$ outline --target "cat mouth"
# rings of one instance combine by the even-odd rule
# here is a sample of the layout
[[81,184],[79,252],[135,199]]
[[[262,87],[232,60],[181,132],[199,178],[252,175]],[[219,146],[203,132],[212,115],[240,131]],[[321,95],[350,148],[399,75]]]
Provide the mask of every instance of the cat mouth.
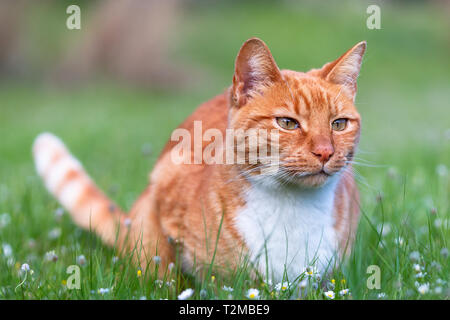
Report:
[[307,173],[301,176],[304,177],[329,177],[333,174],[326,172],[327,171],[323,168],[316,172],[308,173]]

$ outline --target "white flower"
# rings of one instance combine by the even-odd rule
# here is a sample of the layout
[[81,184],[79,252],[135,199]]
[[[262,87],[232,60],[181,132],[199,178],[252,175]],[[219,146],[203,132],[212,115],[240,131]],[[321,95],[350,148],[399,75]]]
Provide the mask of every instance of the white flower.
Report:
[[147,300],[146,296],[142,296],[138,299],[141,300]]
[[438,218],[438,220],[437,218],[434,222],[434,226],[437,228],[440,228],[442,225],[442,220]]
[[98,293],[103,295],[110,292],[110,289],[108,288],[99,288],[98,291]]
[[414,251],[410,253],[409,257],[411,261],[419,261],[420,259],[420,253],[418,251]]
[[300,284],[298,284],[301,289],[307,288],[306,287],[308,283],[308,280],[307,279],[303,279],[303,280],[298,283]]
[[229,292],[233,292],[234,289],[231,287],[226,286],[224,285],[222,289],[225,291]]
[[311,278],[317,275],[318,274],[316,268],[312,267],[306,267],[304,270],[304,274],[305,272],[307,276]]
[[159,265],[161,261],[161,257],[159,256],[154,256],[153,259],[152,259],[155,264],[155,265]]
[[48,252],[45,255],[45,260],[50,261],[56,262],[58,259],[58,257],[54,250],[52,250]]
[[252,288],[247,291],[247,298],[252,299],[258,299],[259,297],[259,290],[257,289]]
[[273,283],[271,279],[267,279],[269,280],[263,282],[263,284],[269,288],[272,288]]
[[439,286],[434,289],[435,294],[441,294],[442,292],[442,287],[439,287]]
[[2,251],[4,256],[7,257],[11,257],[13,253],[12,247],[7,243],[3,243],[5,244],[2,244]]
[[120,259],[116,256],[115,255],[112,259],[112,263],[114,264],[118,262],[119,260]]
[[160,288],[162,288],[162,287],[164,283],[162,280],[158,279],[156,280],[155,280],[154,284]]
[[401,237],[399,237],[395,239],[395,243],[400,246],[402,246],[404,243],[404,239]]
[[324,295],[329,299],[334,299],[335,297],[335,293],[332,291],[326,291],[328,292],[324,292]]
[[61,218],[64,214],[64,209],[60,207],[58,208],[54,211],[55,218],[58,220],[62,219]]
[[125,218],[123,222],[125,226],[126,227],[128,227],[126,228],[130,227],[132,222],[130,218],[126,218],[126,220]]
[[424,277],[428,274],[425,272],[426,273],[420,272],[414,276],[419,279],[425,278]]
[[382,236],[387,236],[391,231],[391,225],[389,223],[386,223],[382,224],[378,224],[377,229],[378,233],[381,233]]
[[12,257],[9,257],[7,260],[7,265],[11,267],[12,266],[14,265],[15,261],[16,260]]
[[189,298],[194,294],[194,290],[190,288],[189,288],[185,290],[178,295],[178,300],[185,300]]
[[414,271],[417,273],[421,272],[422,269],[419,264],[414,264],[413,267]]
[[439,164],[436,168],[436,172],[438,175],[443,177],[448,175],[448,170],[445,164]]
[[284,283],[279,283],[275,286],[275,290],[278,291],[284,291],[288,289],[289,289],[290,285],[290,283],[288,282],[282,282]]
[[0,214],[0,228],[3,228],[10,224],[11,219],[9,214],[7,213],[2,213],[4,214]]
[[345,296],[345,295],[349,294],[349,289],[343,289],[339,291],[339,295],[341,296]]
[[448,130],[445,130],[444,134],[447,139],[450,140],[450,129],[446,129]]
[[382,299],[386,297],[386,293],[382,292],[378,294],[377,297],[378,299]]
[[429,292],[429,283],[424,283],[426,284],[419,285],[417,289],[420,294],[423,295]]
[[55,228],[51,230],[50,230],[48,234],[49,239],[53,240],[59,238],[61,234],[61,229],[59,228]]
[[23,263],[25,264],[22,264],[20,269],[22,270],[20,271],[26,272],[30,271],[30,267],[27,263]]
[[164,282],[166,283],[164,284],[168,287],[170,287],[175,284],[175,280],[173,279],[169,281]]
[[76,258],[77,264],[78,264],[82,266],[86,264],[86,259],[84,255],[81,255],[77,257],[77,260]]
[[175,265],[172,261],[170,264],[169,262],[168,269],[169,271],[173,271],[172,270],[175,266]]

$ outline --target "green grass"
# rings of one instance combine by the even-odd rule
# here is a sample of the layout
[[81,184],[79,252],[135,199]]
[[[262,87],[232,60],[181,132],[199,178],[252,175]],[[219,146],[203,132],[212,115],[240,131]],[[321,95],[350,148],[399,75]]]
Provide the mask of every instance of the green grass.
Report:
[[[46,191],[34,171],[31,155],[31,145],[35,136],[42,131],[50,131],[61,137],[97,182],[121,207],[128,209],[146,185],[149,171],[173,129],[200,103],[219,93],[230,83],[234,58],[241,43],[250,36],[259,36],[267,42],[280,67],[301,70],[319,66],[339,55],[362,38],[368,40],[368,51],[359,81],[357,104],[364,121],[359,157],[364,165],[356,166],[362,198],[360,226],[352,256],[323,283],[311,279],[306,299],[324,299],[323,293],[333,287],[328,282],[335,278],[335,292],[349,287],[352,299],[377,299],[381,292],[388,299],[449,299],[450,264],[445,251],[449,246],[450,186],[450,108],[449,41],[448,26],[443,14],[431,6],[382,7],[382,30],[370,31],[365,28],[365,8],[363,4],[336,9],[336,4],[318,8],[311,4],[277,6],[265,2],[256,7],[249,4],[194,9],[185,15],[173,55],[199,67],[207,76],[191,88],[174,92],[156,92],[128,88],[106,82],[66,91],[30,83],[3,82],[0,91],[0,216],[0,245],[10,244],[13,253],[7,258],[4,246],[0,248],[0,299],[13,299],[173,299],[188,286],[195,290],[193,298],[245,299],[248,288],[257,288],[264,299],[298,298],[298,292],[278,292],[271,286],[251,279],[246,267],[225,278],[218,274],[200,279],[173,271],[173,284],[158,286],[153,269],[138,277],[138,270],[125,254],[116,261],[117,251],[103,246],[95,236],[76,227],[66,212],[61,218],[54,213],[60,206]],[[85,255],[86,264],[81,267],[81,290],[69,290],[64,282],[68,279],[67,267],[76,263],[79,255]],[[367,267],[377,264],[381,271],[381,289],[367,289]],[[34,272],[19,286],[25,275],[18,270],[23,263],[28,263]],[[415,283],[429,284],[429,292],[421,295]],[[53,249],[58,257],[56,262],[46,260],[44,255]],[[414,264],[423,268],[424,278],[418,278]],[[234,288],[232,294],[221,288],[225,285]],[[110,288],[109,293],[99,294],[99,288]],[[150,147],[151,154],[142,153]]]

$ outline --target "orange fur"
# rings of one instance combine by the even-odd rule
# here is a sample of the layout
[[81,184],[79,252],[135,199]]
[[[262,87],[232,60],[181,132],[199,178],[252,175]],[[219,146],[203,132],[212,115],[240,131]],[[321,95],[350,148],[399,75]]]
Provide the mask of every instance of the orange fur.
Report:
[[[281,167],[284,177],[274,177],[281,189],[285,184],[292,188],[313,190],[322,188],[332,176],[339,176],[334,195],[334,225],[341,254],[350,246],[358,223],[359,208],[358,191],[348,162],[352,160],[360,133],[360,118],[353,103],[356,92],[356,81],[365,47],[365,41],[356,45],[335,61],[305,73],[286,70],[280,71],[265,44],[260,39],[249,39],[242,47],[236,60],[236,68],[232,86],[224,93],[203,104],[179,126],[193,134],[194,120],[202,121],[203,132],[210,128],[216,128],[225,135],[225,129],[277,129],[280,133],[279,144]],[[128,216],[112,208],[110,202],[95,186],[80,168],[70,168],[62,177],[54,194],[58,197],[67,184],[78,180],[83,186],[75,205],[68,208],[77,223],[85,228],[92,227],[108,244],[112,244],[120,226],[118,245],[130,249],[138,245],[143,251],[139,261],[144,268],[154,255],[161,256],[162,270],[175,259],[178,248],[184,268],[192,269],[195,263],[199,269],[213,260],[217,266],[234,268],[247,255],[249,248],[244,237],[236,225],[237,214],[246,207],[246,192],[254,187],[250,176],[258,176],[258,170],[248,175],[241,174],[256,165],[242,164],[174,164],[171,158],[171,151],[177,143],[172,141],[164,148],[150,177],[150,184],[134,205]],[[41,171],[45,180],[51,167],[62,158],[71,156],[63,149],[54,147],[52,159]],[[289,117],[300,123],[297,130],[286,130],[276,126],[276,117]],[[51,152],[46,143],[50,145],[55,142],[38,139],[34,147],[35,157],[44,152]],[[346,130],[340,132],[333,131],[329,125],[336,118],[348,118]],[[203,142],[202,151],[207,146]]]

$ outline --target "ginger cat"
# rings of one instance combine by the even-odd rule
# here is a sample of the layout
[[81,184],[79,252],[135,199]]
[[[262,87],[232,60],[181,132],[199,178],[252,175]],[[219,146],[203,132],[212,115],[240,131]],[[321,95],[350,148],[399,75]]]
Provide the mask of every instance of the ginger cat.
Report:
[[[278,140],[265,139],[278,150],[277,170],[265,173],[262,157],[252,164],[248,162],[248,148],[244,149],[245,161],[236,163],[208,163],[197,161],[189,154],[184,159],[195,163],[174,163],[173,156],[178,141],[170,141],[163,150],[150,176],[150,184],[126,215],[100,191],[81,166],[58,138],[48,133],[40,134],[35,141],[33,151],[37,170],[47,188],[71,214],[75,222],[83,228],[93,230],[108,244],[131,250],[137,246],[143,251],[136,257],[142,268],[152,264],[152,259],[156,254],[161,258],[159,270],[163,273],[169,263],[175,261],[176,250],[180,254],[182,269],[196,272],[213,261],[219,267],[235,268],[246,256],[255,266],[257,271],[277,281],[287,278],[293,280],[312,264],[321,273],[338,260],[351,245],[357,227],[359,212],[359,195],[351,170],[351,162],[360,136],[360,117],[354,105],[356,83],[367,42],[359,42],[335,61],[305,73],[279,69],[265,43],[256,37],[245,42],[238,53],[232,85],[226,92],[201,105],[178,129],[195,135],[195,122],[200,121],[203,130],[213,129],[225,135],[228,130],[264,129],[277,132]],[[192,151],[206,151],[207,143],[192,143]],[[225,146],[215,153],[225,152],[237,153],[236,149]]]

